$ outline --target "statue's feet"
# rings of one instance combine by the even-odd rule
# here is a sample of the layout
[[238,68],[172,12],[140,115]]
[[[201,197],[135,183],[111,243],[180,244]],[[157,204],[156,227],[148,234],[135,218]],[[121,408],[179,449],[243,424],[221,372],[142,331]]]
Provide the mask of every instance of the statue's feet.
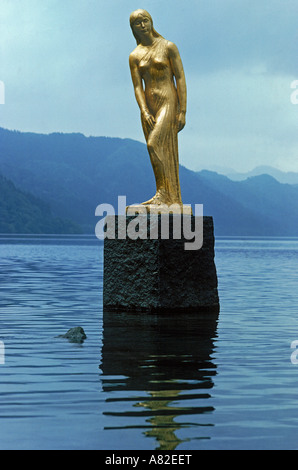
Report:
[[154,203],[153,200],[154,202],[155,197],[155,195],[153,198],[149,199],[149,200],[142,203],[140,204],[145,205],[150,205]]
[[142,205],[162,205],[164,204],[169,205],[170,203],[165,190],[159,190],[155,195],[155,196],[147,201],[143,202]]

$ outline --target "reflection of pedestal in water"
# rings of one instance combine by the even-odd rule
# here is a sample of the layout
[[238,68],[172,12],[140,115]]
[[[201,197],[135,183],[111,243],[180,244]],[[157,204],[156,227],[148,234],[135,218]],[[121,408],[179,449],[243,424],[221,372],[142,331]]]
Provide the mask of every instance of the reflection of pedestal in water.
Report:
[[[109,310],[127,311],[168,312],[177,312],[183,315],[187,312],[202,312],[206,315],[210,312],[218,312],[219,306],[215,261],[213,217],[196,217],[188,215],[182,216],[172,215],[168,217],[169,224],[168,237],[163,236],[163,216],[142,215],[137,217],[122,216],[108,217],[107,227],[112,227],[111,234],[104,242],[104,282],[103,303],[105,308]],[[139,238],[133,239],[128,233],[135,234],[136,230],[130,232],[131,226],[136,227],[138,224]],[[190,241],[184,230],[188,223],[194,238]],[[158,230],[151,230],[153,221],[157,224]],[[180,238],[176,237],[180,226]],[[199,243],[199,237],[203,244]]]
[[177,316],[154,314],[119,313],[104,311],[102,363],[101,362],[103,390],[109,395],[105,416],[110,420],[108,428],[114,429],[125,428],[127,433],[131,429],[140,430],[140,437],[154,438],[158,441],[157,449],[169,450],[177,448],[188,437],[180,438],[178,434],[181,429],[187,437],[187,428],[202,415],[208,414],[208,425],[203,427],[197,426],[198,432],[197,438],[208,438],[208,426],[212,418],[213,407],[208,403],[213,385],[213,377],[216,373],[216,367],[212,360],[217,324],[217,315],[201,315],[193,314]]

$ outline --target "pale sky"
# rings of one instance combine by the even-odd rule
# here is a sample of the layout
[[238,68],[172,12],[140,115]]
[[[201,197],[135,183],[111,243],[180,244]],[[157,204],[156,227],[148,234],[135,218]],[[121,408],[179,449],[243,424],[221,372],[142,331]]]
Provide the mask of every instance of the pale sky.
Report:
[[298,171],[298,105],[291,102],[291,83],[298,79],[297,54],[298,27],[298,1],[294,0],[147,0],[141,1],[128,0],[0,0],[0,79],[5,85],[5,104],[0,104],[0,127],[40,133],[63,132],[79,132],[86,135],[130,138],[145,142],[141,127],[139,113],[133,91],[128,63],[128,55],[136,46],[129,24],[129,15],[134,9],[143,8],[151,13],[156,31],[178,45],[185,71],[188,93],[187,125],[179,135],[180,163],[194,170],[225,167],[240,171],[248,171],[259,165],[270,165],[286,171]]

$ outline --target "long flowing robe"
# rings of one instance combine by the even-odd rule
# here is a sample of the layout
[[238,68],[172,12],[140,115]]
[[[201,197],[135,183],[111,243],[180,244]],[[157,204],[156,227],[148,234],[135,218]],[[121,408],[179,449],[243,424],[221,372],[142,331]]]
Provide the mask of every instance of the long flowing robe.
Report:
[[182,205],[179,177],[178,138],[178,124],[179,104],[178,95],[175,83],[167,46],[168,42],[163,38],[158,38],[139,61],[139,68],[142,79],[145,85],[145,96],[148,109],[155,119],[153,131],[142,117],[142,125],[156,179],[157,191],[161,190],[164,195],[165,203],[170,204],[177,203]]

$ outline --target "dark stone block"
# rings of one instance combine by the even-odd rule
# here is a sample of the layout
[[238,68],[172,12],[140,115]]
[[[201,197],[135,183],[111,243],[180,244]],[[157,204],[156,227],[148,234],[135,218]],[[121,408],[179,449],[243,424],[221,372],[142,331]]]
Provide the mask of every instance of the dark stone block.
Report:
[[[191,242],[182,235],[181,239],[173,239],[173,217],[180,217],[169,215],[170,239],[162,239],[159,232],[158,239],[150,239],[150,216],[143,215],[147,220],[147,227],[140,232],[143,239],[133,240],[127,237],[123,239],[118,238],[118,226],[121,222],[119,217],[124,217],[124,224],[128,227],[130,222],[135,218],[131,216],[118,216],[114,217],[116,235],[114,239],[106,238],[104,244],[104,289],[103,298],[104,308],[109,310],[161,312],[198,312],[219,311],[219,302],[217,286],[217,277],[214,259],[214,230],[212,217],[200,218],[201,227],[203,219],[203,243],[200,249],[185,250],[185,243]],[[186,216],[191,223],[192,231],[195,232],[195,222],[199,225],[198,218],[191,216]],[[155,216],[158,220],[160,229],[161,216]]]

